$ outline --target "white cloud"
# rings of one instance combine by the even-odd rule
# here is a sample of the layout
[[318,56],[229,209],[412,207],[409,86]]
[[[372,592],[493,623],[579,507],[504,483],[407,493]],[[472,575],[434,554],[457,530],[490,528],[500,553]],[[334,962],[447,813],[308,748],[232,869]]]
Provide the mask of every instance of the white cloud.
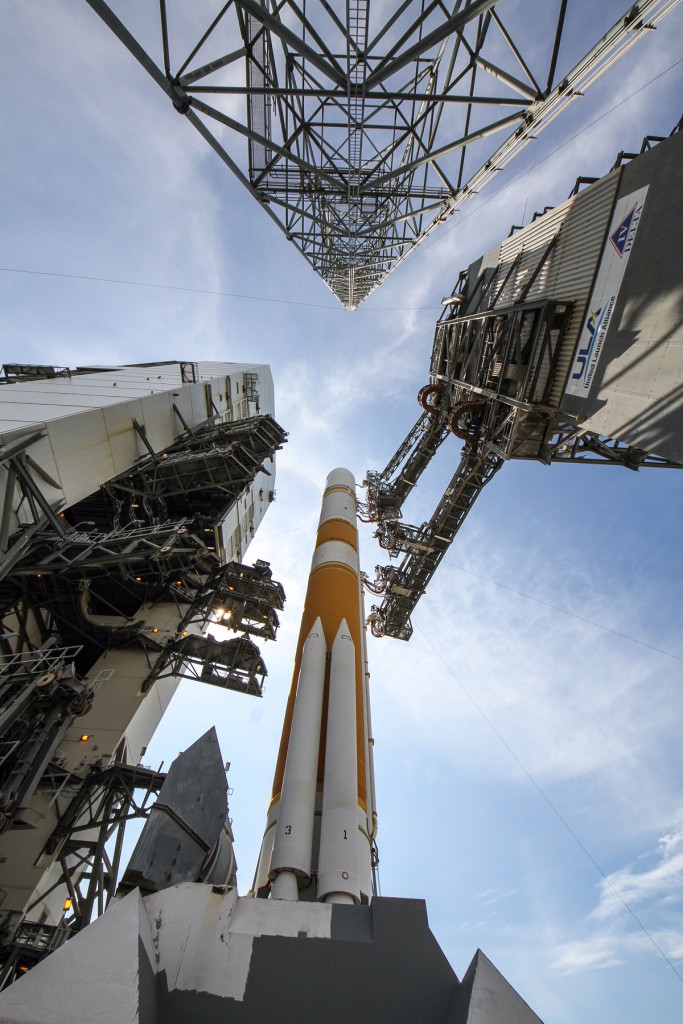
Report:
[[517,888],[498,887],[486,890],[478,894],[479,901],[485,906],[491,906],[507,900],[518,892]]
[[631,864],[609,875],[608,880],[601,883],[599,903],[590,915],[596,922],[607,921],[623,914],[625,902],[634,912],[645,903],[650,908],[664,905],[668,910],[677,905],[683,912],[683,820],[674,829],[659,840],[655,856],[642,858],[655,861],[649,866],[644,866],[640,863]]
[[600,936],[586,940],[567,943],[558,954],[552,966],[559,972],[572,973],[589,969],[603,969],[620,966],[624,963],[624,959],[618,955],[615,948],[617,944],[612,936]]
[[564,973],[619,966],[635,956],[665,956],[674,962],[683,958],[683,823],[679,820],[670,831],[659,839],[655,851],[645,853],[634,862],[609,874],[598,886],[598,903],[578,926],[586,933],[583,937],[559,943],[554,951],[553,968]]

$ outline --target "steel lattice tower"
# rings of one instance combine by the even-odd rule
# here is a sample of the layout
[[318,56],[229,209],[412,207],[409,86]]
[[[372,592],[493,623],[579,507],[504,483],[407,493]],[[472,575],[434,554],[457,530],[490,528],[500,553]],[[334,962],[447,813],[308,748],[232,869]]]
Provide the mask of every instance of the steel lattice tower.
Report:
[[[594,11],[578,25],[582,0],[548,0],[536,19],[528,3],[504,4],[497,0],[455,0],[448,5],[420,0],[405,0],[390,12],[365,0],[346,0],[345,5],[324,0],[229,0],[191,6],[160,0],[158,63],[103,0],[87,0],[229,167],[348,309],[355,309],[404,257],[467,199],[478,191],[625,51],[675,7],[679,0],[640,0],[599,41],[591,35]],[[566,38],[571,24],[592,47],[577,63]],[[153,4],[124,16],[138,18],[145,39]]]

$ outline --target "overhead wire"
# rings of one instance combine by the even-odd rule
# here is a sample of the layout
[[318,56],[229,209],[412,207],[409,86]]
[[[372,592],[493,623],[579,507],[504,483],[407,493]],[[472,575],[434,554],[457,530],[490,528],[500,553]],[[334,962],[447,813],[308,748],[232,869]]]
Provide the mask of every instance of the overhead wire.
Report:
[[319,304],[275,297],[251,295],[217,290],[115,278],[35,270],[24,268],[0,267],[0,272],[69,279],[91,282],[112,284],[136,287],[241,299],[247,300],[325,309],[340,309],[339,305]]
[[673,659],[683,662],[683,657],[657,646],[638,639],[625,633],[545,600],[534,596],[509,585],[498,582],[472,570],[467,569],[453,562],[444,559],[443,565],[447,565],[490,584],[525,598],[543,606],[610,633],[616,636]]
[[678,979],[683,983],[683,976],[655,939],[643,922],[626,901],[617,888],[540,785],[532,775],[468,688],[464,684],[431,640],[420,626],[416,625],[415,628],[421,635],[448,672],[535,789],[572,838],[615,896],[628,912],[634,921],[647,937],[655,949],[672,970]]

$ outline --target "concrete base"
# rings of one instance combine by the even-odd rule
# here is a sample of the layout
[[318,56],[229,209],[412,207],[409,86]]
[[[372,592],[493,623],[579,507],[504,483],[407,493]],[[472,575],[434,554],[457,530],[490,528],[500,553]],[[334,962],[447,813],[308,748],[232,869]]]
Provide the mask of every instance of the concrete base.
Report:
[[185,1024],[196,1019],[204,1024],[271,1024],[275,1019],[300,1024],[347,1024],[351,1020],[383,1024],[540,1024],[538,1019],[480,951],[460,984],[428,927],[424,900],[375,898],[368,907],[239,898],[233,890],[186,882],[141,899],[138,889],[119,901],[91,926],[0,995],[0,1019],[5,1024],[50,1024],[68,1020],[70,1024],[121,1024]]
[[139,892],[135,889],[126,899],[114,904],[105,914],[0,994],[0,1020],[5,1024],[90,1024],[96,1021],[106,1022],[125,1021],[134,1024],[158,1024],[155,1003],[155,957],[149,918]]

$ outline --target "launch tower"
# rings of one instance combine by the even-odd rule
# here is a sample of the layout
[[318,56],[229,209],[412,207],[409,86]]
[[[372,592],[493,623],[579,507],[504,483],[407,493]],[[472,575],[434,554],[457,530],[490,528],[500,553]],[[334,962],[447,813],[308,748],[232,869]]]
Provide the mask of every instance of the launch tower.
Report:
[[[503,167],[677,5],[678,0],[647,0],[625,5],[623,16],[599,37],[600,9],[585,0],[544,0],[543,17],[529,16],[526,5],[483,0],[447,4],[405,3],[389,6],[358,0],[334,6],[323,0],[312,0],[303,7],[291,0],[270,4],[262,0],[235,0],[208,10],[171,0],[149,5],[86,0],[93,9],[253,197],[347,308],[354,310],[422,240],[490,182]],[[589,48],[577,62],[572,35]]]
[[[275,1020],[308,1024],[348,1024],[349,1019],[393,1024],[542,1024],[534,1013],[479,949],[461,981],[455,974],[430,931],[423,900],[385,898],[374,894],[370,872],[376,822],[362,588],[358,567],[355,484],[348,470],[336,469],[327,477],[264,840],[254,890],[239,898],[225,858],[223,885],[213,864],[209,880],[181,880],[197,857],[196,838],[213,822],[214,831],[225,812],[225,780],[211,731],[174,762],[153,816],[147,822],[124,879],[122,896],[91,926],[0,995],[0,1017],[9,1024],[42,1024],[60,1018],[75,1024],[118,1024],[122,1019],[165,1024],[267,1024]],[[101,964],[106,955],[108,978],[102,978]],[[190,774],[182,780],[184,763],[190,761]],[[199,778],[195,768],[201,759],[205,769]]]
[[[260,697],[267,669],[257,642],[274,637],[285,594],[265,563],[243,564],[244,552],[274,496],[274,455],[287,436],[274,419],[273,383],[267,365],[163,361],[115,368],[5,365],[0,392],[0,613],[0,954],[5,984],[103,912],[116,886],[126,820],[146,813],[165,776],[141,765],[147,745],[182,678]],[[234,631],[229,639],[213,640],[206,628],[217,623]]]
[[[678,240],[683,232],[680,169],[683,152],[683,135],[678,126],[668,139],[646,137],[640,154],[620,153],[612,170],[600,179],[579,179],[566,202],[539,215],[462,271],[436,326],[427,384],[418,392],[421,416],[382,472],[367,472],[367,500],[361,515],[378,524],[375,536],[396,563],[377,567],[377,578],[365,584],[383,599],[372,611],[373,633],[408,640],[412,632],[410,615],[483,488],[508,461],[522,459],[550,463],[615,466],[633,470],[683,467],[683,323],[681,319]],[[402,506],[439,448],[452,437],[462,443],[460,462],[432,517],[418,527],[402,522]]]

